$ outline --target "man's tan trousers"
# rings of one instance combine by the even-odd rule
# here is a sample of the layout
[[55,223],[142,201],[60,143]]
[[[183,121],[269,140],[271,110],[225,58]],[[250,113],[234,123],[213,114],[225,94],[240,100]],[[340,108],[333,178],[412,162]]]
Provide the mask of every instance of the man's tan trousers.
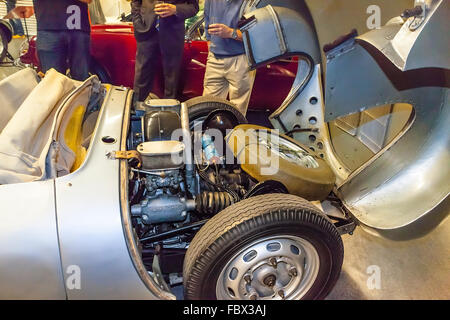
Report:
[[210,51],[208,58],[204,83],[204,96],[209,95],[226,99],[229,95],[229,100],[236,105],[238,109],[242,114],[246,115],[247,110],[251,95],[256,73],[256,70],[250,72],[248,64],[245,54],[232,57],[220,58],[216,58],[214,54]]

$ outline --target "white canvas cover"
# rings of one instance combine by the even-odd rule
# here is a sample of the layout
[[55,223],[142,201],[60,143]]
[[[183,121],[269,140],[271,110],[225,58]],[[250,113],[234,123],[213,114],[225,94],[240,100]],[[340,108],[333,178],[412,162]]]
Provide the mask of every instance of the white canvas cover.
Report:
[[[94,76],[82,83],[73,80],[53,70],[49,70],[43,79],[30,93],[14,114],[0,134],[0,184],[27,182],[52,178],[69,173],[75,158],[74,152],[68,148],[64,141],[64,131],[74,109],[81,105],[87,107],[91,93],[93,83],[98,83],[98,79]],[[15,77],[5,81],[14,82],[19,86],[22,80]]]
[[26,68],[14,74],[7,78],[0,81],[0,133],[30,93],[38,85],[38,77],[32,68]]

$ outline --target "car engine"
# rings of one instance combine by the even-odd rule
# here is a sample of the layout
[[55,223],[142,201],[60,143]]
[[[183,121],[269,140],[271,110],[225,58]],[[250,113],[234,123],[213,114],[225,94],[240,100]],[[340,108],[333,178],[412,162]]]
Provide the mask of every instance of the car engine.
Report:
[[[162,250],[174,254],[161,256],[163,273],[169,273],[176,270],[175,265],[182,265],[183,255],[194,235],[207,220],[222,210],[244,198],[251,186],[257,185],[239,166],[231,161],[225,161],[226,143],[217,141],[204,132],[212,130],[225,133],[225,129],[231,129],[240,123],[231,114],[219,111],[213,112],[201,121],[194,123],[189,117],[187,106],[175,100],[152,99],[134,109],[128,141],[128,150],[135,150],[140,156],[140,161],[130,160],[129,197],[132,221],[143,250],[143,260],[149,264],[153,261],[152,256]],[[171,257],[167,263],[163,262],[166,256]],[[219,115],[222,121],[216,121]],[[222,120],[229,117],[229,121]]]
[[181,135],[179,140],[173,140],[173,133],[183,134],[180,112],[176,111],[176,106],[169,106],[166,102],[166,106],[152,107],[141,116],[141,130],[134,135],[140,143],[136,148],[142,158],[141,168],[133,171],[139,176],[137,182],[145,189],[140,202],[132,205],[131,210],[132,216],[138,218],[145,225],[150,225],[169,222],[180,222],[187,219],[187,213],[195,209],[195,200],[188,197],[188,188],[194,189],[193,173],[191,168],[187,168],[184,154],[186,147]]

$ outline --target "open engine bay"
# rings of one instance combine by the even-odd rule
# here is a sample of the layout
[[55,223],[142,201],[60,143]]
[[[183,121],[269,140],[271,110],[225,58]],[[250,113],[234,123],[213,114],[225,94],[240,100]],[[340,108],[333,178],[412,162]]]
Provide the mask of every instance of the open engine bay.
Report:
[[[343,214],[343,218],[330,217],[340,233],[350,233],[355,227],[354,221],[349,219],[340,202],[333,194],[334,176],[321,157],[289,137],[263,127],[247,124],[245,117],[228,104],[219,102],[212,106],[199,105],[195,106],[168,99],[151,99],[143,103],[136,103],[131,113],[129,131],[127,139],[128,167],[128,205],[134,232],[144,266],[162,288],[169,292],[171,287],[183,283],[183,266],[186,252],[197,233],[210,219],[225,209],[243,200],[266,194],[293,194],[310,201],[330,200]],[[265,176],[261,173],[266,162],[275,159],[277,170]],[[257,155],[257,160],[248,158],[249,154]],[[312,171],[314,178],[309,178]]]
[[[226,109],[219,109],[190,119],[187,105],[174,100],[152,99],[138,106],[132,111],[127,150],[135,156],[129,162],[129,204],[135,235],[139,240],[142,259],[148,271],[160,273],[167,284],[176,285],[182,282],[183,261],[187,248],[198,230],[213,216],[233,204],[253,196],[269,193],[289,193],[284,184],[275,180],[258,181],[244,171],[227,144],[227,134],[235,127],[244,123],[245,119]],[[295,156],[286,152],[283,156],[288,158]],[[311,157],[306,155],[306,160],[313,161]]]
[[[131,119],[131,128],[128,139],[128,150],[136,150],[142,159],[130,161],[129,184],[129,200],[133,224],[137,236],[142,246],[142,258],[147,269],[155,271],[154,256],[158,255],[161,270],[167,283],[174,285],[181,281],[184,254],[196,232],[206,223],[207,219],[225,208],[249,195],[249,191],[257,184],[236,164],[226,164],[224,150],[217,149],[212,138],[203,132],[217,125],[215,129],[225,130],[231,129],[240,123],[232,113],[220,111],[196,123],[190,121],[187,106],[175,100],[160,100],[156,99],[147,101],[141,108],[137,107]],[[252,192],[264,189],[260,186]]]

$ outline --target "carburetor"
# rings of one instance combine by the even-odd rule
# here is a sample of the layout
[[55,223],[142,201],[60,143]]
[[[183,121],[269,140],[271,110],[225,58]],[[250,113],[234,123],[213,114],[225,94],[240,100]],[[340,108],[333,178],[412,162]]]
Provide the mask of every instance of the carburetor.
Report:
[[186,186],[185,143],[178,138],[186,128],[182,124],[181,113],[186,106],[175,100],[162,100],[154,99],[146,103],[146,109],[141,118],[143,142],[137,146],[137,150],[140,154],[142,159],[142,167],[137,171],[145,176],[144,181],[146,190],[143,201],[131,207],[132,216],[140,218],[144,224],[152,224],[168,222],[180,222],[186,220],[188,212],[195,209],[195,200],[187,198]]

